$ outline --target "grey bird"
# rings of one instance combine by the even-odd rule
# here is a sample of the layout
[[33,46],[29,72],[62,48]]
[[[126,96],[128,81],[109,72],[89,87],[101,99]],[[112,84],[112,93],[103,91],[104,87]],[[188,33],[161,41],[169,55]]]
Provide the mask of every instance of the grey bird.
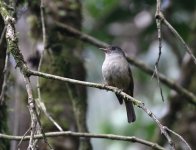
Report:
[[[105,53],[105,59],[102,66],[102,74],[107,85],[114,86],[120,89],[124,92],[128,94],[133,97],[134,84],[131,70],[129,66],[129,64],[122,49],[116,46],[110,46],[106,48],[99,48],[102,49]],[[130,101],[125,101],[125,106],[126,106],[128,122],[130,123],[135,121],[137,119],[136,118],[132,102]],[[122,104],[124,100],[123,101],[123,97],[117,94],[116,95],[120,104]]]

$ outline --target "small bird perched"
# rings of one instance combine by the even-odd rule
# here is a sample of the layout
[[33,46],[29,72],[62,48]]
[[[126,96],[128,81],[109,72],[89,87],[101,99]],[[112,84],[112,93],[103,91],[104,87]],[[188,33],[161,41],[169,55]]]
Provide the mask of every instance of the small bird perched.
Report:
[[[133,81],[131,69],[130,70],[129,64],[122,49],[116,46],[110,46],[106,48],[99,48],[102,49],[105,53],[105,59],[102,66],[102,74],[107,85],[114,86],[120,89],[124,92],[128,94],[133,97],[134,83]],[[125,106],[126,106],[128,122],[130,123],[135,121],[136,119],[136,118],[132,102],[130,101],[125,101]],[[117,94],[116,95],[121,105],[123,102],[123,97]]]

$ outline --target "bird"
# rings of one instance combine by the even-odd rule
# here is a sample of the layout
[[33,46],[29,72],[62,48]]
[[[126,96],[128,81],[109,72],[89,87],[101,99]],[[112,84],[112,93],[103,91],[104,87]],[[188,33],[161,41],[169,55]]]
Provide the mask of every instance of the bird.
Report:
[[[102,73],[104,80],[106,83],[106,85],[113,86],[119,88],[119,89],[133,97],[134,87],[134,83],[131,70],[129,64],[127,60],[124,52],[120,47],[116,46],[110,46],[103,48],[99,48],[103,50],[105,54],[105,58],[103,63],[102,66]],[[135,111],[134,110],[133,103],[130,101],[124,100],[122,96],[118,94],[116,94],[118,100],[120,104],[123,104],[123,100],[124,102],[126,107],[128,123],[131,123],[135,121],[136,119]]]

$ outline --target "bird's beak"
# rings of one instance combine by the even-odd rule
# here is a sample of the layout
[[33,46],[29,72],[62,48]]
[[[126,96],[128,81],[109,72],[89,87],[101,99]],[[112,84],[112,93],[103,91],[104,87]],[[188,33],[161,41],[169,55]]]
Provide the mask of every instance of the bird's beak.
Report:
[[107,48],[98,48],[104,51],[105,53],[109,50]]

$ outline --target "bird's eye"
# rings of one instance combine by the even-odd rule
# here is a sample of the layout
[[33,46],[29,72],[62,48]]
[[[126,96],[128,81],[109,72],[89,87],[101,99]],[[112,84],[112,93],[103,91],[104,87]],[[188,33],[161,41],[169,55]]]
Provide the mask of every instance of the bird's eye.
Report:
[[114,51],[115,49],[115,47],[113,47],[110,49]]

